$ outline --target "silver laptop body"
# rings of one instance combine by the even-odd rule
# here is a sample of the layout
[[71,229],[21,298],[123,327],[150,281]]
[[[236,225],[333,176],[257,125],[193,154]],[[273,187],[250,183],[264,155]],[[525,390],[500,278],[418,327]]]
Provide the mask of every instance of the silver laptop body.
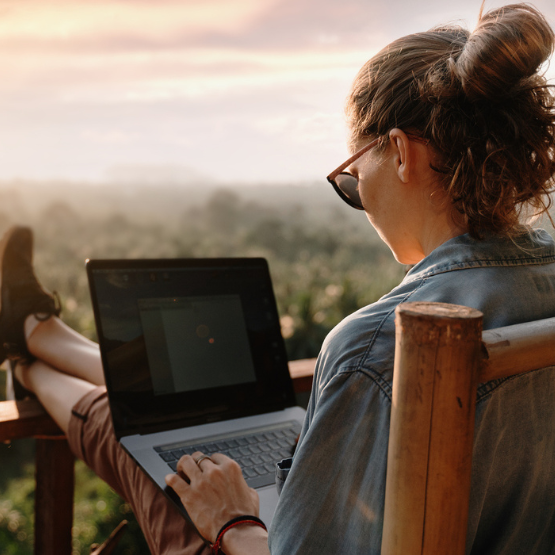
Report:
[[258,258],[222,258],[216,259],[88,260],[86,265],[114,428],[118,441],[187,518],[186,511],[173,491],[165,486],[164,476],[174,470],[180,456],[198,449],[207,453],[222,452],[238,461],[248,482],[260,495],[260,516],[269,526],[278,500],[275,482],[275,462],[291,454],[305,414],[303,409],[296,406],[276,304],[266,260]]

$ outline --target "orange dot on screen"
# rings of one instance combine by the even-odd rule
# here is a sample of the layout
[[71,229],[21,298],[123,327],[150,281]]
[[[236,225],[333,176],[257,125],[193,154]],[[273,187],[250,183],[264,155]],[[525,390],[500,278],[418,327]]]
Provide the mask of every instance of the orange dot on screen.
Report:
[[209,343],[213,344],[215,340],[213,339],[215,338],[210,338],[209,341]]

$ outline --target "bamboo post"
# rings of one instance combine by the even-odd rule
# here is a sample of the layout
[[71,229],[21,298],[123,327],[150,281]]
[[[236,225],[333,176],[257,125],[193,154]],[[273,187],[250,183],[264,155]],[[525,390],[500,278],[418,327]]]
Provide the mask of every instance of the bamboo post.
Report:
[[391,420],[387,473],[382,555],[464,555],[467,525],[477,376],[479,364],[482,326],[482,315],[479,311],[465,307],[440,303],[404,303],[396,309],[396,339]]

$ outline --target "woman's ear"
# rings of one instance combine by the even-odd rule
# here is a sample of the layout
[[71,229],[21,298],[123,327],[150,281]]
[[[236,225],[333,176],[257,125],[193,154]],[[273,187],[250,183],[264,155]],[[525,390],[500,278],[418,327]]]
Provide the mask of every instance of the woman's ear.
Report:
[[409,138],[407,136],[403,131],[397,128],[393,128],[390,132],[389,136],[391,145],[394,150],[393,161],[395,165],[395,170],[401,182],[406,183],[410,181],[411,174],[412,152]]

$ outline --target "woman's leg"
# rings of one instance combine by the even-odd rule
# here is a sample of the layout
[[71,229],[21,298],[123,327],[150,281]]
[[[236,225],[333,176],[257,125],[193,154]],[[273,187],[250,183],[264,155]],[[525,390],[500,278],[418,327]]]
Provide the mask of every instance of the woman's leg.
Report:
[[38,320],[34,315],[29,315],[25,322],[25,334],[28,351],[34,356],[59,371],[81,379],[96,385],[105,385],[99,348],[98,345],[76,332],[65,324],[57,317],[52,317],[45,321]]
[[71,329],[58,318],[54,316],[44,321],[38,320],[33,314],[25,319],[24,330],[28,351],[38,359],[29,365],[18,364],[15,371],[16,377],[25,388],[35,393],[44,407],[63,431],[67,434],[72,408],[83,396],[104,383],[102,367],[98,345]]
[[63,432],[67,435],[74,405],[89,392],[97,388],[93,383],[65,373],[59,372],[43,361],[38,360],[27,366],[17,364],[15,372],[16,377],[25,388],[35,393],[41,403]]

